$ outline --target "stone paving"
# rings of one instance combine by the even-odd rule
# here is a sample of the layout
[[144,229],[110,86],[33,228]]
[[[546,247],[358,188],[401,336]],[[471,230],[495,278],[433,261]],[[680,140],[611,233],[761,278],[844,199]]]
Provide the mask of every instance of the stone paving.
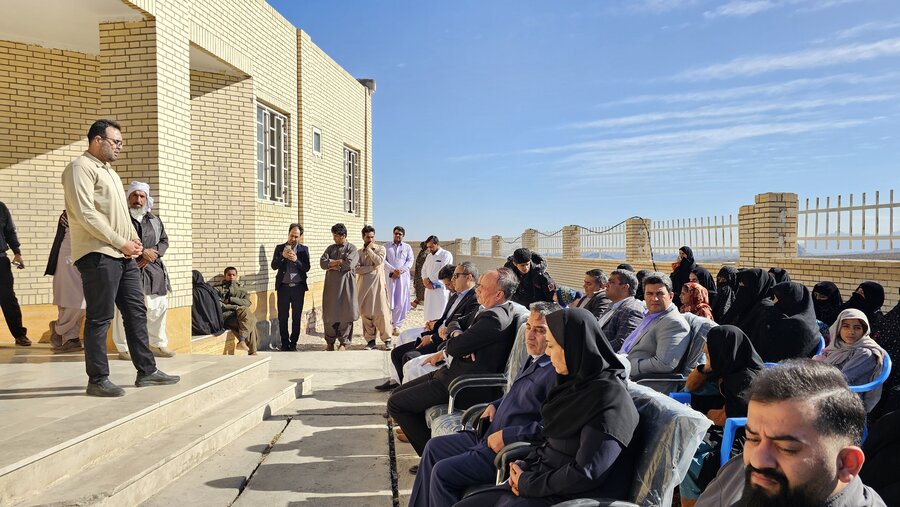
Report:
[[[393,442],[385,415],[387,394],[375,391],[373,387],[386,379],[389,356],[382,346],[373,351],[366,350],[361,335],[361,326],[357,322],[351,351],[325,352],[323,337],[302,335],[298,352],[260,352],[272,356],[270,370],[274,373],[295,371],[312,374],[313,395],[298,399],[177,480],[142,505],[152,507],[177,505],[206,506],[338,506],[345,507],[406,505],[412,478],[407,470],[415,461],[413,449],[406,443]],[[399,466],[399,492],[392,484],[392,465],[390,446],[395,444]],[[404,327],[422,325],[422,310],[413,310]]]

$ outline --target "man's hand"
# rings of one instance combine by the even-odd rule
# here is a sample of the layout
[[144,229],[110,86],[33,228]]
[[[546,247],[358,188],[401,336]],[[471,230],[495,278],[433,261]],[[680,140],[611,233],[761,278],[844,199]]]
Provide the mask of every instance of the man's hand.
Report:
[[446,327],[442,327],[439,331],[439,334],[442,339],[446,339],[447,337],[447,332],[448,332]]
[[137,263],[138,267],[142,269],[151,263],[145,259],[143,256],[137,258]]
[[428,321],[424,324],[424,328],[429,331],[432,331],[436,321]]
[[426,358],[421,364],[422,365],[430,364],[432,366],[437,366],[438,363],[445,360],[445,356],[444,351],[440,351]]
[[518,462],[510,463],[510,473],[509,482],[513,492],[516,496],[520,496],[518,484],[522,471],[521,467],[516,463]]
[[502,430],[499,430],[489,435],[487,439],[487,445],[494,453],[498,453],[505,445],[503,441]]
[[476,358],[476,354],[474,352],[463,356],[463,359],[465,359],[475,362]]
[[142,259],[147,261],[147,263],[152,263],[156,261],[159,257],[158,250],[148,248],[143,250],[142,255]]
[[143,249],[142,243],[138,240],[129,240],[119,248],[122,253],[133,258],[142,255]]
[[391,277],[394,279],[399,279],[401,275],[401,273],[400,269],[394,269],[392,272]]
[[490,422],[492,422],[495,414],[496,410],[493,404],[489,404],[480,417],[481,418],[488,418]]
[[427,289],[432,289],[435,287],[430,279],[423,279],[424,285]]
[[432,338],[430,334],[425,334],[421,339],[421,340],[420,344],[416,346],[417,349],[425,346],[430,344],[432,342]]
[[331,260],[329,263],[329,268],[327,269],[333,269],[331,270],[337,269],[341,265],[343,261],[339,259],[335,259],[337,260]]
[[24,269],[25,265],[21,256],[21,254],[15,254],[13,258],[13,259],[12,263],[16,265],[17,269]]

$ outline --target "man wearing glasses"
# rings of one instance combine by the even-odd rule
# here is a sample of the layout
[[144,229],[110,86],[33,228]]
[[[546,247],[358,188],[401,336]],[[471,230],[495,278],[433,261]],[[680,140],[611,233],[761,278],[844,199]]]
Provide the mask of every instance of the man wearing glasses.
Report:
[[178,383],[180,377],[167,375],[158,369],[149,345],[142,276],[135,259],[143,254],[143,246],[132,223],[121,179],[111,166],[118,157],[123,145],[121,130],[118,124],[109,120],[97,120],[88,131],[88,150],[70,163],[63,172],[62,178],[72,246],[72,258],[82,277],[86,306],[84,341],[86,370],[89,378],[86,393],[91,396],[112,397],[124,396],[125,391],[110,381],[106,345],[107,332],[116,307],[121,311],[126,338],[132,361],[138,373],[135,382],[137,387]]

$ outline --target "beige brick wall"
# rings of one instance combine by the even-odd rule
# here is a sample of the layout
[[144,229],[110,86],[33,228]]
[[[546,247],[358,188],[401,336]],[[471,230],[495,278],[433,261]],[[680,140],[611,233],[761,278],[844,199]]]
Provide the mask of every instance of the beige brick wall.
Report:
[[[16,224],[27,270],[15,270],[15,287],[21,305],[49,304],[52,300],[52,279],[43,275],[59,215],[64,208],[63,195],[60,176],[67,163],[87,149],[87,127],[96,117],[99,106],[99,62],[97,57],[75,52],[50,49],[7,41],[0,41],[0,199],[10,208]],[[0,337],[8,336],[6,325],[0,325]]]

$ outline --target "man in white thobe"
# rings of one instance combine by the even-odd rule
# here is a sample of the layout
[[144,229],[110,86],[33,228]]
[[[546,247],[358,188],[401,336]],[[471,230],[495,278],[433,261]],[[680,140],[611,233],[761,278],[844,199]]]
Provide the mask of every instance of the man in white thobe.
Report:
[[439,273],[442,267],[453,263],[453,257],[451,253],[441,248],[439,239],[433,235],[426,240],[426,246],[429,252],[422,269],[422,280],[425,286],[425,310],[424,321],[438,320],[443,313],[449,298],[449,291],[439,279]]
[[413,266],[414,258],[411,246],[403,241],[405,230],[402,226],[396,226],[393,230],[393,241],[385,245],[386,252],[385,265],[385,271],[388,277],[388,286],[389,302],[391,306],[391,323],[393,328],[392,332],[393,336],[398,336],[403,325],[410,307],[410,271]]

